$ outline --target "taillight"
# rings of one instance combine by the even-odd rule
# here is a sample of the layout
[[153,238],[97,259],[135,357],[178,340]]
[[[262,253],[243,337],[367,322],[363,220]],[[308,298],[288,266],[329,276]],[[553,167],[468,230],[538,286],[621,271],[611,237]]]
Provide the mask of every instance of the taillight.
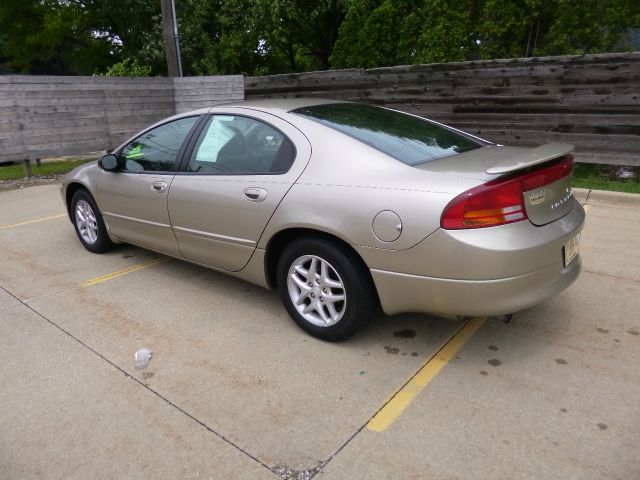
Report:
[[567,155],[559,162],[547,167],[502,179],[496,179],[471,189],[455,197],[445,208],[441,218],[441,227],[447,229],[465,229],[495,226],[522,221],[528,218],[525,207],[523,193],[544,186],[570,174],[572,170],[573,155]]
[[447,229],[458,229],[477,228],[507,224],[527,219],[520,181],[514,179],[496,184],[492,181],[469,190],[453,199],[446,207],[441,218],[441,227]]

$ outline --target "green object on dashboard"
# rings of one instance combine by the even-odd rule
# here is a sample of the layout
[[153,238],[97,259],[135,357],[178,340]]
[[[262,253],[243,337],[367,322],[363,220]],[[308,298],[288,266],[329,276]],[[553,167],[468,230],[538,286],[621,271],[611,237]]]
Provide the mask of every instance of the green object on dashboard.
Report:
[[140,157],[144,155],[142,151],[142,147],[139,143],[138,145],[134,146],[130,152],[126,155],[126,159],[131,159]]

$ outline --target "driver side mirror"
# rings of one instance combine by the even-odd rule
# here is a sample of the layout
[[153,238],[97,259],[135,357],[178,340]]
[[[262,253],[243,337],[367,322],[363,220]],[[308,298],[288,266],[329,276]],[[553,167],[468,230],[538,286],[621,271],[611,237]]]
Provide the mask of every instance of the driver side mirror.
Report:
[[99,161],[99,167],[106,171],[113,172],[117,170],[119,166],[119,162],[117,156],[113,154],[105,154]]

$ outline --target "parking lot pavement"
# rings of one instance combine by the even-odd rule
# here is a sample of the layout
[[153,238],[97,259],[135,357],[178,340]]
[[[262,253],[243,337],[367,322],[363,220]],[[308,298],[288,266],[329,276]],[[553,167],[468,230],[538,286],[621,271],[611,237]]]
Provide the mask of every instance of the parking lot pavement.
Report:
[[210,478],[213,471],[221,478],[236,478],[239,471],[249,478],[278,478],[243,453],[201,427],[166,402],[158,401],[153,393],[139,386],[111,364],[52,325],[24,305],[2,311],[3,334],[0,338],[0,374],[2,381],[0,423],[0,477],[4,479],[45,478]]
[[[107,255],[91,255],[81,247],[67,218],[55,185],[0,193],[0,320],[4,332],[0,339],[0,478],[310,478],[483,478],[582,479],[637,478],[640,474],[637,446],[640,439],[640,267],[640,202],[588,201],[587,225],[580,241],[585,271],[573,287],[543,304],[520,313],[509,323],[496,319],[478,319],[467,340],[460,335],[470,325],[421,315],[380,316],[352,340],[338,344],[323,343],[304,334],[290,321],[276,294],[220,274],[126,245]],[[155,352],[147,369],[134,369],[134,352],[145,346]],[[386,414],[398,389],[407,401],[392,415]],[[374,415],[391,419],[382,429],[369,422]]]
[[3,201],[0,204],[0,216],[1,220],[0,227],[46,217],[56,217],[65,212],[65,208],[61,201],[59,192],[60,188],[60,184],[51,184],[37,187],[35,191],[29,188],[5,191],[0,191],[0,197]]

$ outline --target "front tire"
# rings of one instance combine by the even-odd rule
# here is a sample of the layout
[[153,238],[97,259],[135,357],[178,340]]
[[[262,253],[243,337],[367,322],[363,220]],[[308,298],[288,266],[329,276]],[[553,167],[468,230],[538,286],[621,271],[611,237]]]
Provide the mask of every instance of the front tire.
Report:
[[92,196],[85,190],[81,189],[74,193],[71,202],[71,210],[74,227],[79,239],[85,248],[94,253],[103,253],[112,249],[114,245],[108,236],[102,216]]
[[278,289],[285,307],[297,325],[310,334],[323,340],[334,341],[344,340],[350,337],[372,317],[375,310],[376,299],[369,273],[359,259],[345,248],[328,240],[316,238],[305,238],[296,241],[286,247],[279,260],[277,272]]

